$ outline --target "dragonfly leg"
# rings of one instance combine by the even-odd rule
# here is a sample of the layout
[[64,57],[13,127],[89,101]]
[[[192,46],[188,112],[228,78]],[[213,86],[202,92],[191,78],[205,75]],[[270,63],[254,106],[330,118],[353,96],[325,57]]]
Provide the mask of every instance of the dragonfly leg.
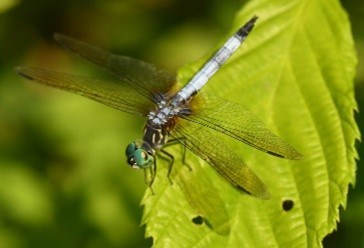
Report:
[[183,165],[187,166],[190,171],[192,171],[192,167],[187,163],[186,162],[186,148],[183,143],[178,140],[182,140],[181,139],[183,140],[183,138],[177,139],[176,138],[169,140],[169,142],[163,147],[166,147],[172,145],[178,144],[181,145],[182,153],[182,161]]
[[169,161],[168,171],[167,173],[167,177],[170,182],[171,186],[173,183],[170,177],[171,172],[173,167],[174,161],[174,156],[166,151],[162,149],[162,150],[159,151],[163,153],[163,154],[169,158],[170,159],[168,159],[164,157],[161,158],[165,158],[164,159]]
[[[153,183],[156,175],[156,163],[155,160],[153,166],[149,167],[148,169],[144,169],[144,176],[145,184],[147,184],[150,189],[152,193],[153,196],[154,194],[154,192],[152,186]],[[147,171],[148,170],[150,171]]]
[[181,143],[182,149],[182,153],[183,151],[182,157],[182,161],[183,165],[187,166],[190,171],[192,171],[192,167],[187,163],[186,162],[186,147],[182,144]]

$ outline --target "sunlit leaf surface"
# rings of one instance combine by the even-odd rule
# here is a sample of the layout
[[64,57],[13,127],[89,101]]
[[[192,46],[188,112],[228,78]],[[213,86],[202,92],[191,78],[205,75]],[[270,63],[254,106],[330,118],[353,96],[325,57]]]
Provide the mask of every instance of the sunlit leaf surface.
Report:
[[[354,148],[355,139],[360,137],[353,115],[356,105],[353,92],[354,69],[356,62],[348,19],[338,1],[330,0],[311,1],[307,0],[285,1],[262,1],[250,1],[237,16],[230,34],[255,14],[260,17],[256,27],[244,44],[203,90],[244,105],[265,122],[270,129],[300,151],[305,157],[301,162],[276,158],[255,150],[234,140],[221,137],[258,175],[266,184],[272,195],[270,200],[256,199],[235,190],[208,166],[191,153],[186,158],[193,171],[185,170],[180,162],[181,151],[178,147],[169,148],[176,156],[173,178],[174,184],[170,185],[166,177],[167,170],[164,162],[160,161],[153,196],[147,190],[143,203],[145,209],[143,222],[148,226],[146,236],[153,237],[155,247],[319,247],[322,239],[334,229],[339,218],[339,206],[345,206],[349,183],[354,183],[356,152]],[[179,73],[181,83],[186,82],[207,57],[195,64],[184,68]],[[215,226],[208,223],[197,224],[191,220],[198,215],[205,215],[207,220],[211,219]],[[216,198],[208,196],[201,187],[216,190]],[[215,225],[220,225],[230,228],[222,232]],[[188,191],[194,191],[198,196],[189,197]],[[205,207],[204,199],[212,209]],[[190,203],[196,197],[197,204]]]

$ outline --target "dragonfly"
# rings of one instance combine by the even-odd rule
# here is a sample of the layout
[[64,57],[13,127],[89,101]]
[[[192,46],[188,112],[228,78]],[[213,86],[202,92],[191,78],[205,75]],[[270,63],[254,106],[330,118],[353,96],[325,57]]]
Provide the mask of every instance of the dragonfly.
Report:
[[259,198],[266,199],[270,197],[269,191],[263,182],[247,165],[241,158],[237,155],[217,136],[216,132],[224,134],[255,148],[272,155],[283,158],[297,160],[304,157],[292,146],[269,130],[264,123],[248,110],[241,106],[219,97],[200,92],[200,90],[241,45],[252,30],[258,17],[254,16],[223,44],[223,45],[182,88],[178,90],[175,75],[143,61],[125,56],[110,53],[94,46],[61,34],[55,34],[54,38],[62,47],[111,73],[115,78],[105,80],[52,71],[47,69],[23,66],[15,68],[16,72],[27,79],[43,84],[78,94],[122,111],[132,114],[142,116],[147,120],[143,130],[143,138],[129,144],[126,149],[127,162],[132,168],[148,170],[150,175],[146,183],[151,188],[157,172],[157,156],[167,156],[170,160],[167,177],[170,177],[174,160],[174,156],[164,149],[168,145],[178,143],[205,161],[233,186],[237,189],[248,194]]

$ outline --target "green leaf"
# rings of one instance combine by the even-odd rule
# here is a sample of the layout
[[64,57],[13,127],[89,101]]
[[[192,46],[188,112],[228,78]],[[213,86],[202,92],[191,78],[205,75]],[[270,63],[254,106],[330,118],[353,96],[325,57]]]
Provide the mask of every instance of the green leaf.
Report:
[[[237,16],[230,35],[255,14],[259,16],[256,26],[243,45],[213,78],[203,90],[243,105],[248,108],[267,124],[269,128],[300,151],[306,157],[301,161],[291,161],[270,156],[231,139],[226,138],[226,143],[239,154],[266,184],[272,195],[271,200],[256,199],[235,190],[208,165],[192,154],[187,153],[187,162],[193,169],[189,172],[181,163],[179,147],[168,148],[176,157],[172,176],[173,186],[166,179],[167,169],[164,162],[159,161],[157,177],[154,186],[154,195],[147,191],[143,200],[144,210],[144,222],[147,226],[146,236],[154,238],[154,247],[320,247],[322,239],[335,228],[339,217],[339,206],[345,207],[349,184],[354,184],[356,151],[353,145],[360,135],[353,116],[356,106],[353,89],[353,80],[356,61],[348,18],[337,0],[283,0],[277,1],[262,0],[249,2]],[[183,68],[178,76],[184,84],[208,57],[197,63]],[[206,217],[206,222],[196,224],[191,220],[200,215]],[[294,203],[290,210],[285,210],[290,203]]]

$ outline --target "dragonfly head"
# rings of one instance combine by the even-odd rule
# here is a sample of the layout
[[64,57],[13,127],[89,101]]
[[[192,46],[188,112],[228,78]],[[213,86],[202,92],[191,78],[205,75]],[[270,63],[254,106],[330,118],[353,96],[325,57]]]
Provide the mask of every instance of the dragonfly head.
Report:
[[134,142],[133,142],[127,146],[126,151],[127,161],[130,166],[135,169],[144,169],[150,167],[154,162],[154,152],[152,148],[151,148],[149,144],[143,141],[136,141]]

